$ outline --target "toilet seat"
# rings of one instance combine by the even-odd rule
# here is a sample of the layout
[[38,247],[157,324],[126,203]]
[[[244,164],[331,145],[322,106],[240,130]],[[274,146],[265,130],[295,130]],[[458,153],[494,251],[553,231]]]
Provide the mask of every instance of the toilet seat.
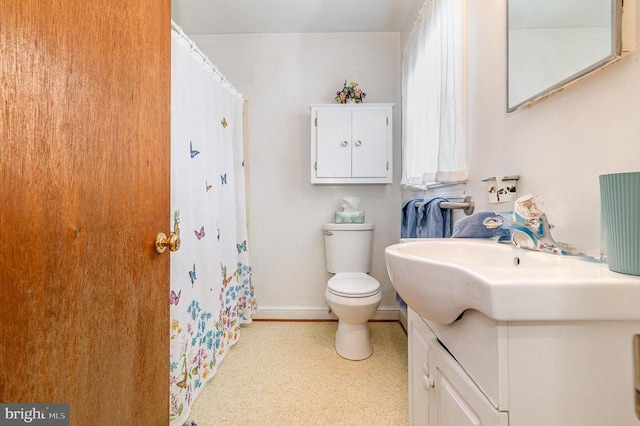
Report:
[[351,298],[359,298],[373,296],[380,292],[380,284],[376,279],[365,273],[357,272],[347,272],[343,273],[339,273],[332,277],[327,283],[327,291],[333,295]]

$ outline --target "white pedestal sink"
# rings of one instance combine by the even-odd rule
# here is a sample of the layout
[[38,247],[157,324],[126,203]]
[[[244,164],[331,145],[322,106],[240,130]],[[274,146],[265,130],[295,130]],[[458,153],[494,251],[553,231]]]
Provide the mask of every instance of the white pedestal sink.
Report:
[[442,324],[449,324],[467,309],[474,309],[493,319],[504,320],[640,320],[640,277],[611,272],[605,263],[590,261],[583,257],[554,255],[522,249],[488,240],[472,239],[424,239],[396,244],[386,248],[385,255],[389,275],[394,287],[403,299],[423,318]]

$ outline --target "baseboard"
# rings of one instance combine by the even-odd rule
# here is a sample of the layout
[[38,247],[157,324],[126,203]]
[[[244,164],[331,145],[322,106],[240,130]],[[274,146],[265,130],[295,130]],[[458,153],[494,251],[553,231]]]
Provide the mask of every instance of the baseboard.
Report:
[[[258,308],[252,318],[255,320],[288,320],[315,321],[338,320],[335,314],[329,312],[328,308],[323,309],[317,308]],[[401,316],[400,311],[396,308],[390,308],[383,307],[378,309],[371,319],[375,321],[399,321]]]

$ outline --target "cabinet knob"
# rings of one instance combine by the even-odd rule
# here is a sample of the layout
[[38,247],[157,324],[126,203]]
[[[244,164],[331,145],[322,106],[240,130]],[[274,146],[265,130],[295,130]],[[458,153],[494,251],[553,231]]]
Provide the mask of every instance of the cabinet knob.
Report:
[[345,140],[341,142],[341,146],[346,147],[348,144],[349,143]]
[[356,141],[355,145],[358,147],[362,145],[362,143],[359,139],[358,141]]
[[435,382],[429,377],[425,375],[423,375],[422,378],[422,386],[425,391],[427,391],[434,387],[435,386]]

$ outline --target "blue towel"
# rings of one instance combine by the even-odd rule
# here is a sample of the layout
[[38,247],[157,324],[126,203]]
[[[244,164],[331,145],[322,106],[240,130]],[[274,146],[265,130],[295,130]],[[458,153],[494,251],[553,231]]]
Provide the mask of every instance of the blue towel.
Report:
[[[449,201],[440,197],[435,197],[431,198],[420,198],[405,200],[402,207],[402,215],[401,238],[438,238],[449,237],[451,234],[451,213],[450,209],[440,209],[440,203]],[[416,208],[417,203],[422,204]]]
[[415,206],[417,202],[422,202],[422,199],[411,199],[403,201],[402,210],[401,234],[401,238],[416,238],[417,209]]
[[[440,197],[435,197],[431,198],[416,198],[403,201],[402,210],[401,238],[445,238],[451,236],[451,209],[440,209],[440,203],[449,201]],[[396,292],[396,301],[402,307],[407,307],[406,303]],[[419,207],[415,208],[417,203],[421,203]]]
[[436,197],[429,199],[425,199],[424,202],[418,209],[416,232],[417,238],[447,238],[451,236],[451,209],[440,209],[440,203],[449,201],[440,197]]
[[493,238],[497,237],[501,239],[510,237],[510,232],[507,226],[503,225],[493,229],[488,228],[484,224],[485,219],[490,218],[506,222],[505,218],[499,214],[491,212],[481,212],[462,218],[455,223],[451,237],[456,238]]

